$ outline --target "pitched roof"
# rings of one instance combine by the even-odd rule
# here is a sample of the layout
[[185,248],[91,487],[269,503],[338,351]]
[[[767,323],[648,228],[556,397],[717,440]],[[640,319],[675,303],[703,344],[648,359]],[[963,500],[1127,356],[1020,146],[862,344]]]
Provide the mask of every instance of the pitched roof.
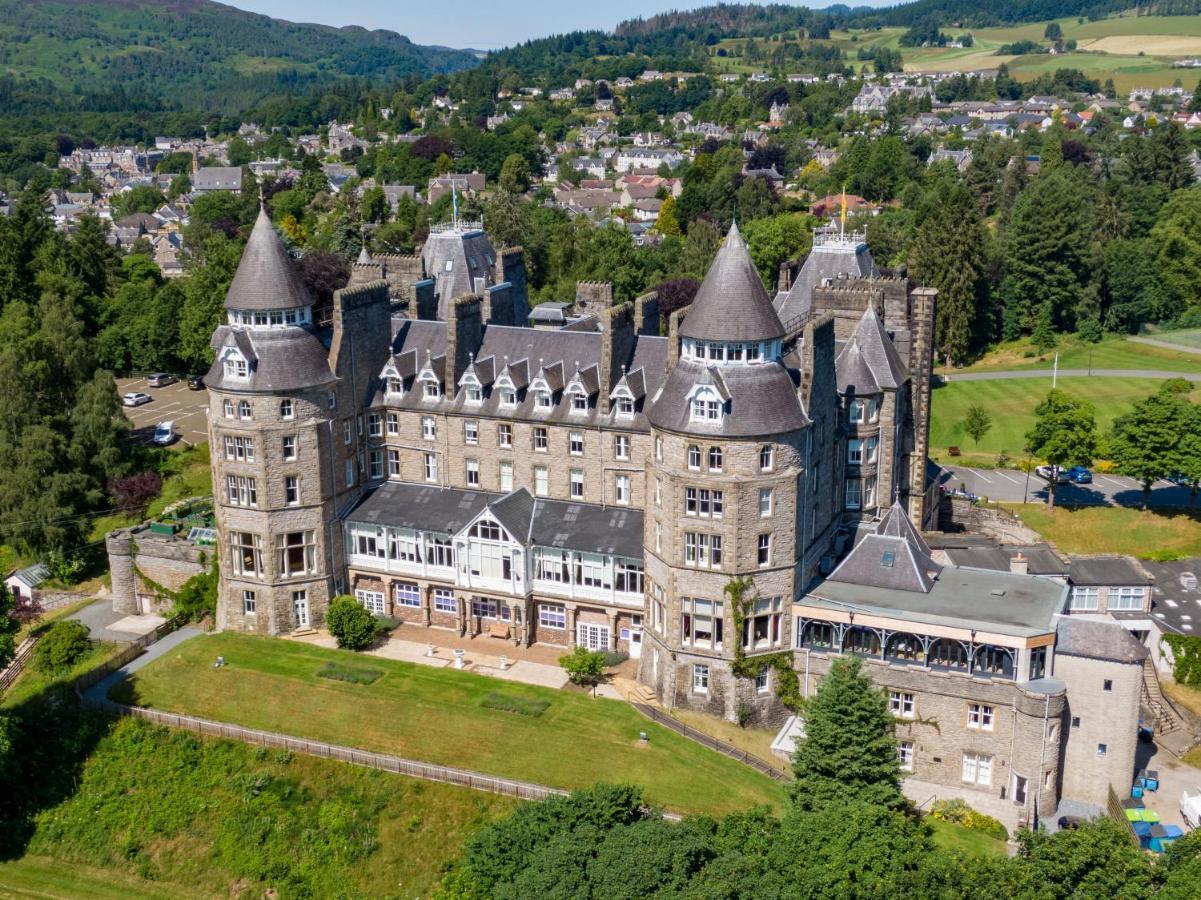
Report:
[[[778,363],[742,366],[710,367],[694,360],[684,359],[674,367],[662,390],[655,395],[647,418],[655,427],[679,433],[731,437],[757,437],[783,434],[805,428],[809,423],[798,395],[795,374]],[[689,396],[696,385],[712,385],[728,404],[726,413],[716,422],[696,422],[691,420]]]
[[903,507],[898,503],[892,507],[878,525],[875,532],[864,536],[828,578],[829,581],[923,593],[928,593],[942,570],[941,566],[933,561],[929,547],[913,525]]
[[1119,624],[1065,616],[1060,619],[1057,625],[1056,655],[1061,654],[1116,662],[1141,664],[1148,654],[1147,649],[1125,628]]
[[224,308],[256,310],[299,308],[313,305],[313,301],[299,273],[272,224],[265,208],[261,206],[259,214],[242,255],[238,268],[226,296]]
[[723,341],[777,340],[786,334],[735,222],[713,261],[679,330],[680,336],[697,339]]
[[1135,561],[1126,557],[1099,557],[1095,558],[1076,558],[1070,562],[1069,579],[1073,585],[1092,586],[1132,586],[1149,584],[1151,581]]
[[880,389],[895,390],[908,379],[907,369],[874,309],[869,306],[862,316],[853,333],[836,358],[836,374],[839,391],[844,392],[853,389],[856,394],[876,393]]

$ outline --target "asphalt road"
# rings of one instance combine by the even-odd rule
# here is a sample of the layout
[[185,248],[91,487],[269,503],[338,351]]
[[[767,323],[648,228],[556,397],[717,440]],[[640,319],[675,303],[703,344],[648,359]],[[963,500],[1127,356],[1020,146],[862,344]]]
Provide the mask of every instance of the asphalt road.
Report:
[[142,391],[152,396],[151,402],[135,407],[123,407],[124,413],[133,425],[133,438],[137,443],[152,443],[155,426],[161,421],[172,420],[179,439],[175,446],[203,443],[208,440],[207,423],[208,395],[206,390],[196,391],[189,390],[185,380],[162,388],[150,388],[145,378],[122,378],[116,380],[119,391],[122,395],[131,391]]
[[[943,466],[942,485],[948,489],[959,489],[961,485],[974,494],[994,500],[1007,502],[1046,501],[1048,486],[1047,482],[1033,473],[1029,475],[1017,469],[976,469],[958,466]],[[1069,505],[1113,505],[1141,507],[1143,497],[1140,482],[1124,476],[1094,473],[1092,483],[1087,485],[1060,484],[1056,492],[1056,502]],[[1191,490],[1160,480],[1153,485],[1150,504],[1154,508],[1189,507],[1191,502]]]

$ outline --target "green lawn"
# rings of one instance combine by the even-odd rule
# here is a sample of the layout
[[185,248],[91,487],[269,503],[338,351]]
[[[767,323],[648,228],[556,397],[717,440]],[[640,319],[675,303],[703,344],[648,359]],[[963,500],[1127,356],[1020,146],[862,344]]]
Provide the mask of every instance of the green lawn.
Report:
[[[349,653],[284,640],[223,633],[194,638],[144,669],[117,690],[117,699],[175,711],[564,788],[582,787],[606,779],[642,785],[647,801],[681,812],[726,813],[758,803],[782,808],[785,796],[784,786],[649,721],[623,702],[508,682],[464,672],[372,658],[370,665],[386,674],[369,686],[316,677],[323,663],[351,658]],[[548,710],[537,719],[481,706],[481,698],[490,691],[550,702]],[[216,670],[211,663],[220,654],[229,665]],[[639,731],[650,733],[649,745],[639,741]]]
[[[931,405],[931,454],[947,462],[946,448],[950,446],[959,446],[968,460],[974,453],[990,459],[1002,451],[1017,460],[1022,454],[1026,433],[1033,425],[1035,408],[1051,388],[1051,378],[1003,379],[989,381],[951,381],[933,389]],[[1159,379],[1078,377],[1058,379],[1059,389],[1092,402],[1095,407],[1098,428],[1104,433],[1109,430],[1115,417],[1124,413],[1136,402],[1155,392],[1163,382]],[[977,445],[963,430],[963,421],[971,405],[982,405],[992,417],[992,428]]]
[[1001,505],[1015,513],[1029,526],[1066,553],[1120,553],[1146,558],[1156,555],[1168,558],[1181,558],[1201,555],[1201,517],[1186,511],[1144,511],[1124,507],[1092,506],[1073,509],[1061,507],[1050,510],[1042,503]]
[[[1057,352],[1060,369],[1130,369],[1201,373],[1201,355],[1128,341],[1123,338],[1110,337],[1094,345],[1068,337],[1062,339],[1055,350],[1036,355],[1028,339],[1000,343],[992,347],[974,364],[957,369],[938,368],[938,372],[953,375],[960,373],[1021,370],[1052,370]],[[1197,331],[1155,333],[1155,339],[1166,340],[1168,334],[1193,335],[1193,346],[1197,345]],[[1188,343],[1184,338],[1178,343]]]
[[183,499],[199,496],[206,497],[212,495],[212,489],[209,446],[206,441],[172,453],[168,458],[164,471],[163,492],[148,506],[147,517],[152,518],[160,514],[170,504]]
[[[1192,348],[1201,348],[1201,328],[1194,328],[1190,329],[1168,330],[1147,330],[1146,336],[1153,339]],[[1201,357],[1198,357],[1198,365],[1201,365]]]
[[934,841],[937,846],[945,850],[958,851],[967,856],[1005,856],[1007,851],[1005,843],[977,830],[973,830],[964,826],[927,817],[926,820],[932,827]]
[[14,861],[0,862],[0,898],[38,898],[42,900],[172,900],[176,898],[204,898],[212,895],[196,892],[193,888],[152,882],[109,869],[101,869],[42,856],[27,856]]
[[53,685],[67,683],[91,670],[121,652],[122,648],[115,644],[96,641],[92,643],[90,649],[70,670],[56,675],[46,674],[38,670],[35,665],[36,657],[30,661],[23,672],[10,689],[0,694],[0,709],[7,707],[15,707],[34,697]]

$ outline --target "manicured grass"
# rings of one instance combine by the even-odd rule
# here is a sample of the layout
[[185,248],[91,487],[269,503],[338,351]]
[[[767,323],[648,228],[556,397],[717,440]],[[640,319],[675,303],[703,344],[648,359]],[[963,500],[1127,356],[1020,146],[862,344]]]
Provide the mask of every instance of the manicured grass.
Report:
[[190,887],[152,882],[109,869],[101,869],[42,856],[27,856],[14,861],[0,862],[0,898],[38,898],[42,900],[172,900],[176,898],[202,898],[210,895],[197,892]]
[[1123,507],[1095,506],[1072,509],[1061,507],[1049,511],[1044,504],[1001,504],[1015,513],[1029,526],[1066,553],[1121,553],[1146,558],[1156,555],[1178,558],[1201,555],[1201,516],[1185,511],[1144,511]]
[[958,851],[968,856],[1003,856],[1007,854],[1005,842],[996,839],[980,831],[967,828],[961,825],[942,821],[927,817],[926,821],[931,825],[935,844],[945,850]]
[[771,749],[771,743],[779,729],[755,728],[740,728],[737,724],[716,716],[697,711],[682,709],[675,709],[670,712],[671,716],[689,727],[730,744],[784,770],[790,770],[789,763],[774,754]]
[[[483,707],[482,696],[502,688],[494,678],[373,657],[370,664],[386,675],[368,687],[316,678],[316,672],[326,661],[351,661],[352,654],[285,640],[224,633],[194,638],[145,668],[116,690],[116,699],[199,716],[565,788],[582,787],[603,779],[641,785],[649,802],[682,812],[726,813],[759,803],[781,808],[785,797],[784,786],[647,720],[623,702],[510,682],[502,685],[504,694],[549,702],[547,710],[537,719]],[[227,665],[215,670],[212,660],[224,655]],[[648,744],[639,740],[640,730],[652,735]]]
[[[1087,369],[1156,370],[1201,373],[1201,358],[1197,354],[1133,342],[1117,337],[1112,337],[1095,344],[1064,337],[1055,349],[1039,355],[1029,356],[1035,351],[1028,339],[1000,343],[991,347],[971,365],[956,369],[938,368],[938,372],[953,376],[958,373],[1043,369],[1052,370],[1057,352],[1060,369]],[[1187,335],[1191,332],[1164,332],[1149,336],[1162,340],[1169,334]]]
[[69,797],[39,814],[27,851],[34,858],[17,864],[17,877],[30,887],[26,896],[99,897],[338,897],[355,898],[428,896],[470,832],[513,809],[515,800],[461,788],[423,782],[326,760],[196,736],[131,719],[115,724],[83,764]]
[[353,684],[368,685],[378,680],[383,674],[382,670],[353,665],[345,665],[338,663],[328,662],[319,669],[316,673],[318,677],[337,680]]
[[[1194,348],[1201,348],[1201,327],[1191,329],[1167,330],[1148,330],[1146,336],[1156,340]],[[1199,365],[1201,365],[1201,356],[1199,359]]]
[[[1051,388],[1051,377],[981,381],[950,381],[932,390],[931,430],[930,443],[932,453],[945,461],[947,447],[955,445],[966,453],[979,453],[994,456],[1003,451],[1015,459],[1020,457],[1026,443],[1025,436],[1034,423],[1034,408],[1044,399]],[[1098,427],[1103,434],[1109,430],[1115,418],[1129,410],[1134,403],[1154,393],[1163,384],[1161,379],[1129,378],[1058,378],[1059,389],[1093,403]],[[977,445],[963,430],[963,422],[971,405],[982,405],[992,417],[992,428]]]

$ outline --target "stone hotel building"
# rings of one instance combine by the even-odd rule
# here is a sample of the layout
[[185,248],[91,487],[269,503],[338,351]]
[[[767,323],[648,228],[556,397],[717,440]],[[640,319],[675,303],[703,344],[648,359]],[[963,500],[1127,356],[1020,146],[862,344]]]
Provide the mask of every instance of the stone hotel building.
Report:
[[[926,454],[935,292],[874,266],[862,235],[822,233],[796,274],[785,268],[776,298],[768,295],[735,225],[690,306],[662,320],[654,294],[568,318],[560,329],[532,329],[520,250],[495,251],[481,227],[460,221],[437,229],[420,257],[361,258],[330,308],[317,310],[264,211],[256,223],[226,299],[227,320],[212,336],[216,360],[207,377],[220,559],[219,628],[271,635],[320,625],[331,597],[346,592],[376,612],[413,624],[494,641],[623,651],[638,659],[639,679],[665,703],[776,723],[784,719],[771,666],[755,679],[734,676],[735,658],[785,654],[810,694],[834,655],[857,654],[892,696],[902,735],[902,760],[916,789],[963,794],[1009,821],[1054,811],[1060,800],[1072,707],[1113,698],[1075,699],[1059,670],[1100,665],[1125,687],[1128,646],[1100,641],[1062,621],[1065,586],[1034,576],[935,565],[920,532],[933,521],[938,490]],[[1133,727],[1104,753],[1118,787],[1133,765]],[[740,576],[752,586],[737,611],[725,587]]]

